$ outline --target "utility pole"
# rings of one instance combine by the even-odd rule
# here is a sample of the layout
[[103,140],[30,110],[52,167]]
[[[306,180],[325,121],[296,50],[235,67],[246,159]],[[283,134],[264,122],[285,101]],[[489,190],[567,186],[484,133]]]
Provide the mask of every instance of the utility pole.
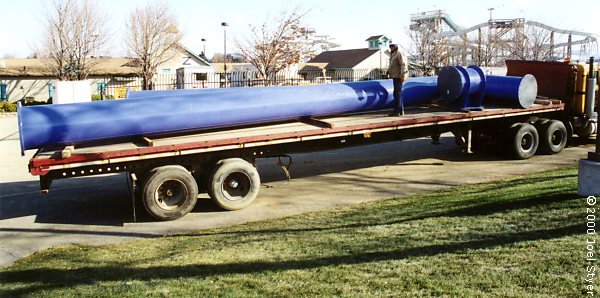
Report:
[[226,28],[228,25],[228,23],[226,22],[222,22],[221,25],[224,29],[224,70],[224,76],[225,76],[224,80],[225,84],[224,86],[226,89],[227,85],[227,62],[226,39],[227,41],[226,34]]

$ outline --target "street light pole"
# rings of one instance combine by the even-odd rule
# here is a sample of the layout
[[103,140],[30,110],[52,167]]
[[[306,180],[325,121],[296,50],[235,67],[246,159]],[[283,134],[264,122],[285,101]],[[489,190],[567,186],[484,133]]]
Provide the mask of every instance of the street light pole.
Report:
[[383,49],[382,46],[382,42],[380,41],[378,42],[379,46],[379,52],[380,60],[379,58],[380,62],[379,60],[380,67],[379,70],[380,76],[380,80],[383,76],[382,65],[382,53]]
[[380,41],[378,42],[379,46],[380,59],[379,63],[380,61],[380,69],[382,69],[382,42]]
[[225,86],[223,87],[227,87],[227,58],[226,43],[227,37],[226,32],[226,28],[228,25],[228,23],[226,22],[222,22],[221,25],[224,29],[224,60],[223,58],[224,63],[225,81]]

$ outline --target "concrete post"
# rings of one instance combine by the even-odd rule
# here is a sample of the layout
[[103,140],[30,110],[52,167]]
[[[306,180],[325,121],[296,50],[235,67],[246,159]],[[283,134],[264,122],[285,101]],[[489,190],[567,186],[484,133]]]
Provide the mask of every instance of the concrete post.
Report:
[[[600,139],[597,131],[596,136],[596,145],[595,152],[588,152],[588,159],[582,159],[579,161],[578,178],[578,194],[582,196],[600,196]],[[590,59],[590,73],[593,79],[593,56]],[[586,96],[586,98],[590,98],[592,96]]]

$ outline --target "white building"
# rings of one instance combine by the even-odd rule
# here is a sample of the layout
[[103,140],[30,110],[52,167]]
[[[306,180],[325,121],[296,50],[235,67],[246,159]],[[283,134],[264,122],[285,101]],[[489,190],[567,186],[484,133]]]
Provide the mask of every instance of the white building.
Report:
[[344,80],[350,80],[354,81],[364,79],[369,79],[380,78],[389,65],[389,60],[390,54],[387,48],[391,39],[384,35],[376,35],[365,39],[368,43],[368,48],[328,51],[323,52],[306,63],[299,71],[304,74],[306,80],[324,79],[331,79],[335,81]]

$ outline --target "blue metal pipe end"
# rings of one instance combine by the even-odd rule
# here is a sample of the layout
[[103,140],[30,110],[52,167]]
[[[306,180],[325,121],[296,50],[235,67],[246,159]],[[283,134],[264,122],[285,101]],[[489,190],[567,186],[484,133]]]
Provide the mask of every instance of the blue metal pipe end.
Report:
[[536,80],[533,75],[528,74],[522,77],[510,76],[487,76],[488,82],[485,92],[485,100],[494,102],[505,105],[515,105],[522,108],[527,108],[533,105],[537,96],[538,85]]
[[437,84],[439,93],[441,98],[447,100],[452,101],[456,99],[463,94],[463,87],[466,83],[465,78],[459,68],[452,66],[441,68],[438,77]]
[[442,98],[451,102],[459,101],[460,108],[465,109],[481,109],[482,101],[485,90],[486,77],[482,70],[478,67],[473,65],[466,68],[461,66],[454,66],[444,67],[440,72],[438,79],[438,90]]
[[519,105],[523,108],[527,108],[533,105],[537,97],[538,86],[536,78],[532,74],[527,74],[521,78],[518,89],[518,99]]

